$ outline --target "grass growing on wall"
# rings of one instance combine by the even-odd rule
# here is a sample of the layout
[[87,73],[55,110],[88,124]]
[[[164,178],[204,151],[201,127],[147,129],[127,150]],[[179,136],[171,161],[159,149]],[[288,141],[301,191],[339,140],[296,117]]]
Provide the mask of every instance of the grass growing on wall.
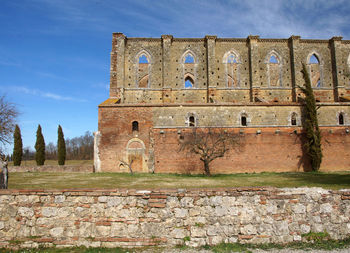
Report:
[[199,248],[193,248],[185,246],[179,247],[153,247],[131,248],[92,248],[79,247],[61,248],[57,248],[53,247],[49,248],[27,249],[17,250],[0,249],[0,253],[34,253],[38,252],[53,253],[119,253],[158,253],[179,252],[188,253],[202,250],[203,249],[208,252],[217,253],[222,253],[241,252],[250,253],[254,250],[267,250],[290,249],[290,251],[295,250],[304,250],[310,252],[314,249],[317,250],[326,250],[349,249],[350,245],[350,238],[342,240],[322,240],[315,242],[294,242],[282,245],[280,244],[257,244],[223,243],[212,246],[207,245]]
[[76,188],[132,188],[136,189],[169,188],[206,188],[229,187],[270,186],[282,188],[285,187],[321,187],[327,189],[342,189],[346,188],[350,189],[350,172],[306,173],[302,172],[298,173],[258,173],[246,174],[244,173],[224,175],[214,175],[210,178],[200,175],[159,174],[136,174],[132,175],[127,173],[74,173],[26,172],[14,172],[9,174],[9,189],[53,189]]

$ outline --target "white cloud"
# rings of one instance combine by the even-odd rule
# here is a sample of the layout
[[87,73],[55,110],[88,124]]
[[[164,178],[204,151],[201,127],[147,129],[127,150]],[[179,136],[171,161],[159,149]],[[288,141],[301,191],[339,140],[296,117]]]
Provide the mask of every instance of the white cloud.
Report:
[[287,38],[293,35],[300,35],[305,38],[329,38],[335,35],[341,35],[349,40],[350,32],[348,25],[350,21],[350,5],[347,0],[295,0],[291,1],[275,0],[251,0],[247,1],[229,0],[208,0],[204,1],[192,0],[169,0],[165,1],[141,0],[115,1],[116,0],[93,1],[80,0],[74,1],[49,0],[36,0],[32,5],[45,11],[47,17],[61,23],[62,32],[66,32],[64,28],[82,31],[123,32],[128,36],[152,37],[158,37],[162,34],[172,34],[178,37],[202,37],[207,34],[215,34],[221,37],[246,37],[250,34],[259,35],[263,37]]
[[38,71],[34,73],[38,74],[37,75],[47,78],[57,79],[61,80],[70,81],[69,79],[59,76],[53,73]]
[[9,88],[16,92],[21,92],[29,95],[38,96],[55,100],[64,101],[84,102],[88,102],[86,101],[88,100],[82,99],[66,96],[64,96],[50,92],[47,92],[35,89],[30,89],[26,87],[22,86],[12,86]]
[[101,89],[101,88],[107,91],[109,91],[109,84],[101,82],[97,83],[96,83],[92,85],[91,86],[91,87]]

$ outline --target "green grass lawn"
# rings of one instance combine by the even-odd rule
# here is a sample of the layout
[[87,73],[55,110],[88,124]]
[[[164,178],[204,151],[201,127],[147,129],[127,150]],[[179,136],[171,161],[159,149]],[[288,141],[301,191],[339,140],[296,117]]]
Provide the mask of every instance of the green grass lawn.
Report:
[[321,187],[327,189],[342,189],[346,188],[350,189],[350,172],[330,172],[308,173],[304,172],[292,173],[260,173],[244,174],[246,173],[223,175],[215,175],[211,177],[200,175],[159,174],[136,174],[132,175],[127,173],[74,173],[70,172],[66,173],[42,172],[14,172],[9,174],[9,189],[53,189],[76,188],[130,188],[141,189],[164,188],[207,188],[230,187],[267,186],[280,187]]

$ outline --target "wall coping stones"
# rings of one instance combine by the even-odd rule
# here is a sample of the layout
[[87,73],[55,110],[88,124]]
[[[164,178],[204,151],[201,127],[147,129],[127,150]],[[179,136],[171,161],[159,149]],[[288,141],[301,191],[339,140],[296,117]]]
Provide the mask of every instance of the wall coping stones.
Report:
[[350,189],[333,190],[329,190],[317,187],[307,188],[308,187],[298,188],[287,188],[265,187],[233,187],[231,188],[199,188],[177,189],[149,189],[141,190],[121,188],[110,189],[96,188],[63,189],[0,189],[0,195],[57,195],[61,194],[75,196],[84,196],[91,195],[98,196],[111,195],[115,196],[119,195],[128,196],[153,196],[156,198],[167,198],[164,196],[174,196],[178,194],[191,195],[203,194],[209,196],[217,195],[228,196],[238,193],[248,195],[256,194],[259,195],[264,195],[267,193],[272,196],[279,195],[286,197],[296,195],[304,195],[312,193],[325,194],[340,194],[346,196],[350,196]]

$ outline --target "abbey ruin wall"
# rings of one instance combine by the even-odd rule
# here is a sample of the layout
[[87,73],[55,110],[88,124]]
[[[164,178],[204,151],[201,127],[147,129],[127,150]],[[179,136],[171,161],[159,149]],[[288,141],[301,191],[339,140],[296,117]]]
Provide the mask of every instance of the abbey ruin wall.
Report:
[[[349,94],[350,82],[349,74],[350,58],[350,41],[343,40],[339,37],[334,37],[329,40],[306,40],[294,35],[288,39],[261,39],[257,36],[250,36],[246,39],[227,39],[214,36],[207,36],[201,39],[197,38],[174,38],[169,35],[164,35],[160,38],[128,38],[119,33],[114,33],[111,57],[111,82],[110,97],[121,97],[121,103],[189,103],[252,102],[296,102],[301,95],[298,86],[302,86],[304,82],[301,72],[303,62],[308,65],[317,98],[320,102],[340,101]],[[193,87],[185,87],[185,81],[187,77],[192,79]],[[145,56],[147,63],[139,63],[140,56]],[[189,55],[193,60],[188,63],[185,58]],[[313,57],[317,59],[316,63],[312,61]]]
[[164,35],[160,38],[129,38],[120,33],[114,33],[112,42],[110,84],[110,97],[99,105],[99,117],[98,146],[95,151],[95,167],[97,171],[112,171],[127,172],[132,161],[133,170],[141,172],[201,172],[202,164],[198,157],[179,152],[179,136],[195,127],[204,128],[219,128],[244,136],[241,144],[244,149],[238,153],[233,151],[213,162],[213,173],[274,171],[297,171],[308,170],[302,140],[303,132],[302,125],[303,95],[300,89],[304,84],[302,64],[306,64],[318,107],[318,120],[322,131],[324,156],[321,170],[347,170],[350,166],[350,106],[350,41],[335,36],[329,40],[312,40],[302,39],[298,36],[292,36],[288,39],[262,39],[257,36],[249,36],[245,39],[208,37],[200,38],[175,38],[170,35]]

